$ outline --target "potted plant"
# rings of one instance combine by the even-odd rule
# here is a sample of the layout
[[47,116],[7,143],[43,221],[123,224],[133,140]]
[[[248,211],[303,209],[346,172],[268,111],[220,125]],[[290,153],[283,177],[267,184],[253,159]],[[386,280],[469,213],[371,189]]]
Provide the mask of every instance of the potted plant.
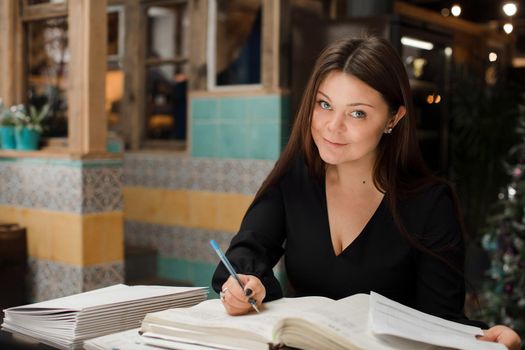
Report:
[[12,110],[15,117],[16,125],[15,132],[16,144],[17,150],[22,150],[26,151],[31,150],[37,150],[39,143],[41,134],[43,130],[42,126],[42,122],[46,117],[49,111],[49,105],[45,104],[39,111],[32,104],[29,108],[29,113],[27,113],[23,105],[15,106]]
[[0,145],[2,149],[16,149],[15,134],[15,120],[10,110],[6,108],[2,100],[0,100]]

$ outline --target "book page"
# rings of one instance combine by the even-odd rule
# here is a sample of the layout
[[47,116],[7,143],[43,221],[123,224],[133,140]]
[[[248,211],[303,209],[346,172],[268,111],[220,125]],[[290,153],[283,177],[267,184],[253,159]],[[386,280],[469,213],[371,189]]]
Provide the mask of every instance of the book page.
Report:
[[372,327],[374,334],[388,334],[446,347],[470,350],[506,350],[506,347],[501,344],[494,343],[477,340],[474,336],[484,334],[480,328],[449,321],[416,310],[391,300],[376,293],[372,292],[370,299],[370,314]]
[[[368,312],[369,296],[365,294],[357,294],[298,314],[299,318],[294,319],[286,318],[282,326],[286,328],[279,336],[288,345],[294,347],[303,347],[313,340],[308,338],[324,338],[324,348],[333,348],[378,349],[428,349],[433,347],[409,340],[375,336],[371,331],[368,320]],[[310,329],[301,337],[289,337],[287,333],[306,328]]]
[[126,331],[112,334],[92,339],[84,342],[84,348],[87,350],[107,350],[114,349],[116,350],[121,349],[132,350],[159,349],[152,346],[151,347],[146,345],[139,334],[138,329],[132,329]]
[[239,316],[231,316],[227,314],[220,300],[208,300],[190,308],[182,309],[171,309],[155,313],[151,313],[146,316],[144,320],[142,330],[148,332],[148,324],[157,324],[166,326],[215,334],[231,334],[232,336],[248,338],[255,337],[259,341],[272,342],[274,327],[283,316],[292,316],[297,314],[302,310],[333,302],[331,299],[320,297],[306,297],[302,298],[285,298],[262,304],[260,313],[252,312],[248,314]]

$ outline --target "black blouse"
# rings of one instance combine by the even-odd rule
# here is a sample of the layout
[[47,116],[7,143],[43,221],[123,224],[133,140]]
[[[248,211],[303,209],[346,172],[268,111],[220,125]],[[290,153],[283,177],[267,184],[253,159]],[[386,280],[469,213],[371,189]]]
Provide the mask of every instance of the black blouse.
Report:
[[[337,299],[358,293],[367,293],[374,291],[406,305],[437,316],[456,321],[477,324],[467,320],[463,313],[465,292],[464,277],[439,259],[418,249],[401,235],[390,212],[386,196],[362,231],[353,242],[338,255],[334,253],[329,227],[324,180],[318,181],[311,177],[303,160],[297,160],[277,185],[273,186],[254,203],[247,212],[242,222],[239,233],[233,238],[226,254],[238,273],[255,275],[260,278],[266,289],[267,294],[265,302],[282,297],[282,290],[272,270],[283,254],[287,276],[295,296],[317,295]],[[408,232],[429,249],[451,259],[452,263],[462,264],[464,256],[464,247],[459,225],[448,185],[440,184],[429,188],[408,199],[398,201],[398,211]],[[229,275],[222,262],[215,272],[212,283],[214,289],[218,292]]]

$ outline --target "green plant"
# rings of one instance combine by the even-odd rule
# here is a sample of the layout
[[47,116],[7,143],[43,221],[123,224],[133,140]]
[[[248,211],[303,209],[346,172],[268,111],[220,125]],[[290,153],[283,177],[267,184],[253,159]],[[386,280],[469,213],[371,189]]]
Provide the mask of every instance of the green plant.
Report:
[[15,117],[16,123],[16,127],[20,129],[24,127],[30,129],[32,129],[41,134],[43,130],[42,123],[47,116],[49,112],[49,105],[45,104],[40,110],[37,110],[32,104],[29,108],[29,113],[27,113],[23,105],[19,105],[11,109]]
[[14,126],[16,125],[15,120],[10,110],[6,107],[1,99],[0,100],[0,126]]
[[[524,223],[525,193],[525,113],[522,112],[517,129],[521,139],[519,143],[510,149],[508,162],[505,167],[510,179],[506,186],[502,188],[487,220],[482,241],[483,247],[490,258],[491,263],[484,282],[481,296],[485,306],[479,310],[479,317],[493,324],[503,323],[510,326],[524,338],[525,334],[525,277],[524,273],[525,261],[525,227]],[[520,109],[525,112],[525,104],[520,104]]]

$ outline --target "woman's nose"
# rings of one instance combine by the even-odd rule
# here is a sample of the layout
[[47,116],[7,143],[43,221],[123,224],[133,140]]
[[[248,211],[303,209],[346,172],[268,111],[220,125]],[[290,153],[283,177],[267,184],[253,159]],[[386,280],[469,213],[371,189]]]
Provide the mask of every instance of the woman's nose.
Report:
[[344,112],[334,112],[333,118],[330,119],[327,125],[330,131],[344,131],[346,128],[345,120],[345,116]]

